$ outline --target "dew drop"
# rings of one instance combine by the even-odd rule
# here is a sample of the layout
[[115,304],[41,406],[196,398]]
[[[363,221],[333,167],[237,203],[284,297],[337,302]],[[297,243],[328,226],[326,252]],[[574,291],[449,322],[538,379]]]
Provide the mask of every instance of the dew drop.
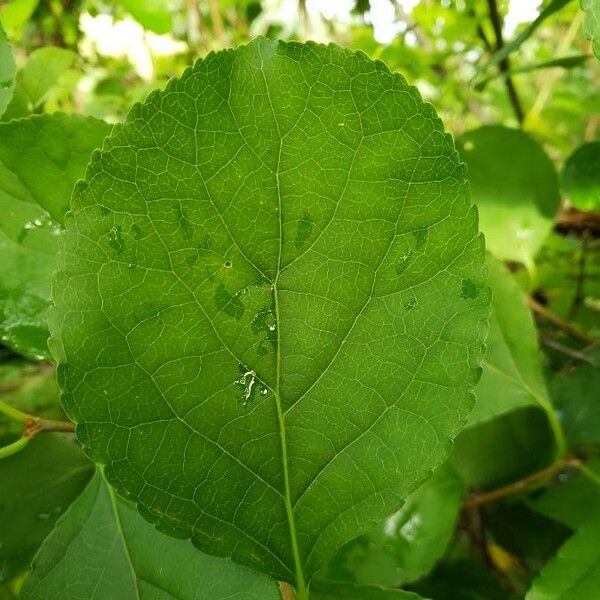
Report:
[[49,513],[40,513],[38,514],[37,515],[37,519],[42,520],[49,520],[51,516]]
[[413,251],[409,250],[402,254],[396,263],[395,268],[397,275],[401,275],[409,266],[409,260]]

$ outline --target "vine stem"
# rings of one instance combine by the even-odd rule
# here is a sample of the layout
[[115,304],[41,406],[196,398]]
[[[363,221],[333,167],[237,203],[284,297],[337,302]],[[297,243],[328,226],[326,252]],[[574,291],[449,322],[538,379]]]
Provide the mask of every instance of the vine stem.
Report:
[[574,456],[569,456],[552,464],[545,468],[515,482],[488,492],[478,493],[471,495],[463,504],[463,508],[471,508],[495,502],[503,498],[520,493],[534,486],[539,483],[550,479],[565,469],[572,467],[588,471],[597,481],[600,485],[600,478],[584,466],[582,460]]
[[[514,83],[510,74],[510,62],[508,56],[500,61],[498,66],[501,73],[505,75],[504,80],[509,99],[518,122],[522,125],[524,118],[524,113],[521,102],[516,90]],[[493,27],[496,40],[496,51],[500,50],[504,47],[504,43],[502,31],[502,20],[499,13],[496,0],[488,0],[488,6],[490,19]]]
[[5,415],[14,420],[21,422],[26,422],[31,419],[35,419],[35,417],[31,415],[21,411],[13,407],[4,401],[0,400],[0,413]]
[[23,424],[23,430],[21,438],[12,443],[0,448],[0,459],[5,458],[14,454],[25,448],[32,438],[38,434],[44,432],[59,432],[70,433],[75,431],[75,425],[71,422],[46,419],[37,417],[16,409],[4,401],[0,400],[0,412],[13,420]]
[[572,337],[580,340],[588,344],[594,344],[598,341],[592,336],[560,318],[560,317],[548,309],[533,298],[527,295],[526,300],[528,305],[536,314],[554,325]]
[[8,457],[20,451],[27,446],[31,438],[29,437],[22,437],[14,442],[5,446],[0,447],[0,459]]

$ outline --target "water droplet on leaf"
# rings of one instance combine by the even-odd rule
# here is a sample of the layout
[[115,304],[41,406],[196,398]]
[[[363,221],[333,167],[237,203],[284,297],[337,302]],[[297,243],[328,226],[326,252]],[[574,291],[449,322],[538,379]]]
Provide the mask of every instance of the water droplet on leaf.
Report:
[[125,245],[122,234],[122,226],[113,226],[108,232],[108,243],[111,248],[119,255],[124,251]]

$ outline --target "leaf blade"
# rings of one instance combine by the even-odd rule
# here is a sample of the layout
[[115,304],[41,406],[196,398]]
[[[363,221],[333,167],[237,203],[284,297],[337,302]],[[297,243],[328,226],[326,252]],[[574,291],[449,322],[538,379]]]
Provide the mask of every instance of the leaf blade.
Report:
[[50,286],[52,273],[55,268],[59,237],[63,234],[61,224],[68,209],[73,184],[83,173],[92,151],[98,146],[111,127],[103,121],[89,117],[55,114],[16,120],[0,124],[0,209],[3,215],[0,225],[0,247],[3,258],[3,268],[0,275],[0,333],[4,342],[15,350],[31,358],[38,359],[49,356],[46,342],[48,335],[46,321],[50,304]]
[[600,554],[597,541],[600,534],[600,518],[596,515],[581,526],[579,530],[562,546],[556,557],[546,565],[526,596],[526,600],[591,600],[596,597],[600,586]]
[[30,576],[23,592],[23,598],[33,600],[54,594],[60,598],[68,589],[72,600],[85,600],[94,597],[143,600],[160,597],[193,600],[201,595],[219,600],[234,597],[241,600],[278,599],[276,584],[228,561],[203,555],[193,549],[190,544],[161,535],[142,519],[133,508],[115,496],[100,473],[96,473],[82,494],[63,516],[35,558]]
[[[258,40],[243,48],[212,55],[133,110],[123,128],[109,138],[77,190],[55,287],[56,315],[53,324],[53,350],[59,362],[64,404],[78,426],[78,435],[116,488],[136,501],[142,513],[169,534],[191,537],[202,550],[230,556],[285,581],[310,577],[342,543],[389,514],[447,454],[449,441],[461,426],[472,403],[467,390],[475,383],[488,300],[483,273],[483,250],[456,150],[432,111],[402,79],[362,55],[330,47]],[[89,340],[103,330],[102,347],[73,353],[83,326]],[[124,451],[153,480],[153,492],[121,460]],[[115,408],[119,425],[104,418],[123,384],[130,400]],[[84,370],[103,397],[92,401],[93,390],[73,392]],[[371,447],[392,463],[393,489],[379,461],[368,457]],[[95,283],[82,295],[67,293],[74,278]],[[349,494],[332,505],[323,499],[339,485]],[[417,470],[405,463],[413,443],[420,450]],[[349,397],[357,407],[359,393],[364,409],[340,414]],[[333,84],[340,94],[335,113],[330,110]],[[416,363],[410,341],[423,336]],[[368,341],[374,367],[369,369],[363,355]],[[103,377],[114,369],[120,382],[116,387]],[[419,406],[425,394],[442,406]],[[337,431],[333,444],[326,439],[333,422]],[[94,317],[76,325],[82,310]],[[329,420],[320,417],[326,397]],[[433,315],[428,298],[437,299]],[[115,328],[104,318],[119,319]],[[152,286],[140,295],[138,285]],[[170,483],[159,479],[168,470]]]

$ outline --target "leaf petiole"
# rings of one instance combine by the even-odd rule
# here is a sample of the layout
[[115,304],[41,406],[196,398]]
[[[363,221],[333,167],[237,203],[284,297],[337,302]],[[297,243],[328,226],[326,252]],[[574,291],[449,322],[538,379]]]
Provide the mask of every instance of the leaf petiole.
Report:
[[4,414],[10,418],[17,421],[22,422],[26,422],[33,419],[35,421],[36,417],[21,411],[13,407],[4,401],[0,400],[0,413]]
[[12,443],[2,447],[0,447],[0,459],[8,457],[20,451],[25,448],[31,439],[32,438],[24,436]]

